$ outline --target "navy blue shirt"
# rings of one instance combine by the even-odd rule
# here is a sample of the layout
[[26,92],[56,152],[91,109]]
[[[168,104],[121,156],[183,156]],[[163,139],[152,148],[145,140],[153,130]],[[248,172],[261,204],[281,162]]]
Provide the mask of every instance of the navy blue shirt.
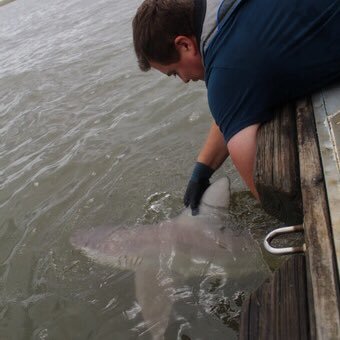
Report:
[[208,99],[211,112],[227,143],[232,136],[249,125],[266,121],[272,118],[276,107],[286,102],[311,93],[335,81],[340,79],[340,0],[243,0],[238,7],[221,27],[219,31],[206,50],[204,57],[205,79],[208,91]]

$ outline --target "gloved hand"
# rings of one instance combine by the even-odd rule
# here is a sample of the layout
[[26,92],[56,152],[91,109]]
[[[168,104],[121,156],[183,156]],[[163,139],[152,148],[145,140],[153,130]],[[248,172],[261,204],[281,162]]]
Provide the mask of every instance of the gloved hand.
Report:
[[185,206],[188,207],[189,205],[192,210],[192,216],[198,215],[199,211],[198,207],[203,194],[210,184],[209,179],[215,171],[203,163],[197,162],[195,166],[191,177],[186,190],[183,201]]

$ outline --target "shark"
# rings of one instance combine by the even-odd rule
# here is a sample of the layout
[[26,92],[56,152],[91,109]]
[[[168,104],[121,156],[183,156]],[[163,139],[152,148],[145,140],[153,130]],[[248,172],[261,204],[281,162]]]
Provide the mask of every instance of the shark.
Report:
[[185,208],[177,217],[152,225],[118,226],[100,226],[74,232],[70,240],[72,245],[90,259],[100,264],[134,272],[136,296],[147,330],[155,340],[164,339],[174,305],[182,300],[188,300],[188,296],[192,290],[190,286],[191,279],[195,278],[198,291],[211,291],[211,287],[221,287],[226,295],[231,296],[238,291],[246,292],[257,288],[270,274],[267,264],[263,261],[261,250],[256,241],[245,231],[234,230],[225,222],[230,201],[230,182],[227,177],[223,177],[213,183],[205,192],[202,198],[197,216],[192,215],[190,208]]

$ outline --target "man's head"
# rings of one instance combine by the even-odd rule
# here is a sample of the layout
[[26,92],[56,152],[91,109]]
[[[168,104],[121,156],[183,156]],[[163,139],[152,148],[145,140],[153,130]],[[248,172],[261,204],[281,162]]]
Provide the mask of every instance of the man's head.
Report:
[[152,67],[168,75],[178,75],[184,81],[204,79],[204,71],[198,44],[195,37],[193,11],[193,0],[145,0],[138,9],[133,22],[133,37],[135,50],[141,70],[147,71]]

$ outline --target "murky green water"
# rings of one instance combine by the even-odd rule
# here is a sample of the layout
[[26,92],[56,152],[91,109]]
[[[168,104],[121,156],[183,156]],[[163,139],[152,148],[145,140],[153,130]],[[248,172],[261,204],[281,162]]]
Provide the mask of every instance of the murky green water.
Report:
[[[138,70],[133,52],[130,26],[131,20],[139,1],[106,0],[94,1],[85,0],[53,1],[24,0],[12,2],[0,8],[0,284],[0,339],[149,339],[135,296],[133,274],[104,267],[93,263],[74,250],[69,243],[69,237],[75,229],[105,224],[115,225],[157,222],[177,215],[182,208],[182,196],[195,159],[211,121],[207,106],[204,84],[185,85],[154,72],[142,73]],[[245,190],[231,163],[227,162],[217,176],[228,174],[232,180],[233,198],[231,213],[234,228],[247,229],[258,239],[276,222],[266,216]],[[239,301],[238,295],[229,310],[225,311],[222,303],[211,311],[210,317],[229,338],[236,338]],[[167,339],[176,339],[181,322],[167,330]],[[199,329],[200,339],[212,339],[207,325]]]

